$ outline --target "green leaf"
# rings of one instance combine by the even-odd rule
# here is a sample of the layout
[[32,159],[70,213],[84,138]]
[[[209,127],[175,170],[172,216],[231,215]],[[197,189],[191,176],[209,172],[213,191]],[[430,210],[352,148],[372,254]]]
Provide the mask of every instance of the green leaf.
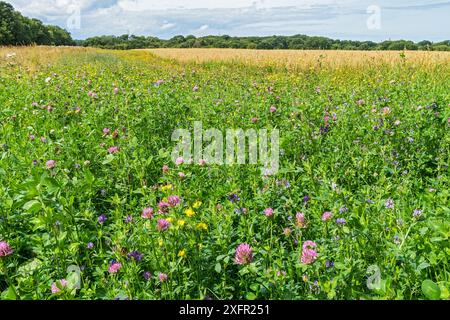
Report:
[[215,271],[218,273],[220,273],[222,270],[221,264],[220,263],[216,263],[215,267]]
[[90,170],[86,170],[85,174],[85,178],[86,182],[90,185],[95,181],[95,177],[94,176]]
[[111,163],[115,158],[113,154],[108,154],[110,155],[107,155],[105,160],[102,163],[103,165]]
[[224,259],[226,256],[227,255],[219,255],[218,257],[217,255],[216,261],[220,261]]
[[422,282],[422,291],[425,296],[429,299],[432,300],[436,300],[440,298],[441,292],[439,286],[434,282],[428,279]]
[[39,268],[42,263],[43,262],[36,258],[29,262],[22,265],[18,268],[17,273],[23,276],[30,276],[35,270]]
[[67,277],[67,286],[69,290],[78,289],[80,288],[80,275],[76,272],[69,272],[69,273]]
[[5,291],[2,292],[1,296],[1,300],[16,300],[16,298],[17,298],[13,288],[12,287],[8,287]]
[[35,213],[39,211],[42,207],[41,203],[39,201],[35,200],[30,200],[32,201],[29,201],[23,205],[23,209],[31,213]]
[[430,266],[430,264],[426,262],[423,262],[421,263],[417,266],[416,271],[418,272],[424,269],[425,269]]
[[259,292],[260,288],[260,285],[256,283],[255,283],[251,285],[250,284],[250,289],[255,292]]
[[248,292],[247,294],[246,292],[246,299],[249,300],[255,300],[257,298],[256,294],[252,292]]

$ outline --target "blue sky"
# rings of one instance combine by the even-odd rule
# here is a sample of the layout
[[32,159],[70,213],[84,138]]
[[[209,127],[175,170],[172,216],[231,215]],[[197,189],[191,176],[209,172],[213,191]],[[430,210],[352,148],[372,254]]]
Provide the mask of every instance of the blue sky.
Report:
[[169,38],[177,34],[201,36],[209,34],[239,36],[285,35],[302,34],[327,36],[332,38],[380,41],[388,39],[408,39],[416,41],[424,39],[438,41],[450,39],[450,1],[444,0],[266,0],[99,0],[9,0],[12,5],[26,16],[40,19],[45,23],[58,25],[69,30],[77,40],[97,35],[119,35],[123,34],[150,35],[162,38]]

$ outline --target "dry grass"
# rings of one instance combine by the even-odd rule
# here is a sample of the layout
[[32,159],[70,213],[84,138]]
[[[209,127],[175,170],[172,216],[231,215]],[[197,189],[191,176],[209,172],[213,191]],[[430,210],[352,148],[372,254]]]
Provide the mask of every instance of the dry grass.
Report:
[[[368,64],[397,64],[404,60],[401,56],[402,52],[396,51],[347,51],[303,50],[257,50],[235,49],[145,49],[159,56],[170,59],[174,59],[185,63],[189,62],[202,63],[214,61],[222,61],[233,62],[257,65],[271,65],[287,67],[313,67],[321,64],[325,66],[333,67],[354,66],[352,67],[365,66]],[[407,61],[416,64],[430,65],[443,64],[450,65],[450,52],[438,52],[406,51],[404,53]]]
[[51,65],[63,55],[68,53],[79,52],[89,52],[97,50],[97,49],[78,47],[62,47],[40,46],[27,46],[23,47],[0,47],[0,76],[1,74],[1,69],[7,65],[17,65],[28,72],[34,72],[38,70],[43,66],[47,66]]
[[[401,52],[395,51],[334,51],[312,50],[256,50],[234,49],[145,49],[126,51],[118,51],[104,50],[92,48],[71,47],[28,46],[30,47],[0,47],[0,70],[7,65],[18,65],[26,72],[34,72],[42,67],[51,65],[66,53],[84,53],[107,52],[116,54],[124,58],[148,61],[154,61],[153,55],[183,63],[225,62],[259,66],[273,66],[291,69],[299,69],[314,68],[320,65],[326,68],[366,67],[370,65],[390,64],[394,65],[402,62]],[[405,51],[406,63],[434,67],[438,65],[450,66],[450,52],[433,52]]]

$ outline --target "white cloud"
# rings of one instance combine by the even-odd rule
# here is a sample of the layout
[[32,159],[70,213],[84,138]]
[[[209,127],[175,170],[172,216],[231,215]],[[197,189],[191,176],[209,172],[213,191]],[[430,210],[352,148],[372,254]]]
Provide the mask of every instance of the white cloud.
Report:
[[163,30],[166,30],[174,28],[177,25],[173,23],[165,23],[159,27]]
[[206,24],[201,26],[196,30],[200,31],[204,31],[208,29],[209,27],[210,26]]
[[[265,9],[279,7],[309,7],[313,5],[334,4],[340,2],[336,0],[213,0],[173,0],[169,1],[151,0],[118,0],[117,5],[123,9],[129,11],[156,10],[192,9],[197,9],[204,8],[211,9],[242,8],[253,7],[259,9]],[[354,0],[342,0],[341,2],[350,2]]]

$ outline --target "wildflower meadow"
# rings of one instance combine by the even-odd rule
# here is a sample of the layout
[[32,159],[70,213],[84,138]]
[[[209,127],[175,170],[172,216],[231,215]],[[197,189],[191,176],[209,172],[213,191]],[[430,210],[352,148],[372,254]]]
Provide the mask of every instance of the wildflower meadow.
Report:
[[[450,173],[450,53],[397,51],[367,53],[306,51],[287,56],[273,51],[270,57],[259,56],[256,50],[241,50],[237,56],[215,58],[214,51],[199,62],[187,49],[153,50],[112,51],[88,48],[2,47],[0,55],[0,299],[103,299],[107,300],[202,299],[284,299],[295,300],[450,299]],[[243,146],[226,143],[227,130],[240,130]],[[181,150],[172,136],[179,129],[188,134]],[[254,150],[248,142],[252,131],[258,139]],[[273,160],[277,170],[264,170],[267,161]],[[202,132],[193,129],[196,121],[202,123]],[[212,161],[207,152],[215,153],[220,161]],[[263,144],[259,133],[268,131]]]

